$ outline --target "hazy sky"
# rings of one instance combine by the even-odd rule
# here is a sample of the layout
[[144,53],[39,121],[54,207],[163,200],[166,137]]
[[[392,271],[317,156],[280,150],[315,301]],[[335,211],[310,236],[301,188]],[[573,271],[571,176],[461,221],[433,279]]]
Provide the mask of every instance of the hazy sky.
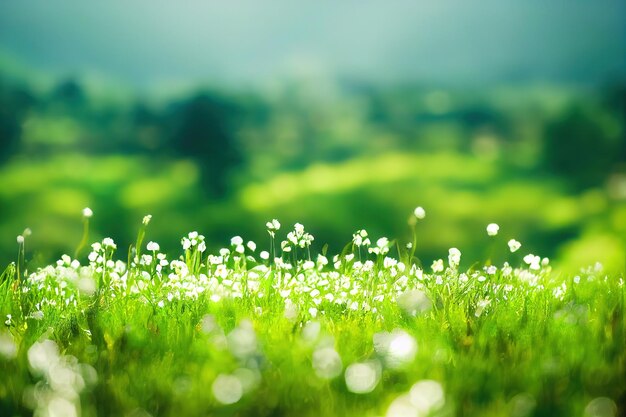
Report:
[[626,73],[626,8],[622,0],[587,0],[393,1],[325,1],[270,0],[248,1],[106,1],[102,2],[5,0],[0,3],[0,48],[27,64],[59,73],[97,72],[139,85],[149,85],[165,80],[237,82],[255,82],[292,72],[335,75],[382,81],[418,80],[443,82],[506,81],[521,79],[544,79],[562,81],[597,81],[607,76]]

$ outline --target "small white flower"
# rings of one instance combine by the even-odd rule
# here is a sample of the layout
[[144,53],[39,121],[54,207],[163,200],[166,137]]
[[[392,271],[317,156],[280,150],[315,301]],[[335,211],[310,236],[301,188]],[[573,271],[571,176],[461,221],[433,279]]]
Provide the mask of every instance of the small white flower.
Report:
[[281,226],[278,220],[274,219],[273,220],[266,223],[266,225],[267,229],[271,231],[275,231],[279,230]]
[[433,271],[433,272],[438,273],[438,272],[442,272],[444,269],[443,261],[442,259],[438,259],[434,261],[433,262],[431,267]]
[[18,244],[20,244],[20,245],[24,243],[24,239],[25,240],[23,235],[18,235],[16,239]]
[[414,214],[417,219],[424,219],[426,214],[425,209],[420,206],[419,206],[414,209]]
[[508,242],[509,250],[510,248],[511,253],[513,253],[520,249],[522,245],[521,244],[520,242],[514,239],[510,239]]
[[486,229],[489,236],[496,236],[498,233],[499,229],[499,225],[495,223],[491,223],[487,225]]
[[448,259],[450,267],[456,267],[460,264],[461,254],[460,250],[456,248],[450,248],[449,251]]
[[89,207],[85,207],[82,211],[82,216],[85,218],[90,218],[93,216],[93,212]]
[[151,220],[152,216],[152,215],[147,214],[149,215],[144,216],[142,222],[144,226],[147,226]]
[[104,246],[106,248],[110,248],[115,249],[117,248],[115,243],[114,242],[112,238],[107,237],[102,240],[102,246]]
[[527,254],[523,259],[524,262],[529,265],[529,268],[533,270],[539,270],[540,268],[541,258],[532,254]]
[[269,252],[265,251],[261,251],[259,255],[261,259],[267,260],[268,258],[269,260]]
[[160,247],[158,243],[152,241],[147,244],[147,250],[152,251],[159,251],[160,249]]
[[256,243],[253,241],[248,241],[246,245],[250,250],[250,251],[254,252],[256,249]]
[[232,246],[236,246],[244,244],[243,243],[243,239],[239,236],[233,236],[235,237],[231,238],[231,242],[230,240]]

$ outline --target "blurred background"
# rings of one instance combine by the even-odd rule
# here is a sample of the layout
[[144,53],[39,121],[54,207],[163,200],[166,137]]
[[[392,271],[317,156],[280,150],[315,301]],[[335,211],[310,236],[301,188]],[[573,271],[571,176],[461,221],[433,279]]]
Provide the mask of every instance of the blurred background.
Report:
[[[366,228],[373,237],[386,236],[405,242],[409,236],[408,219],[415,206],[424,206],[428,215],[418,226],[418,254],[425,263],[446,255],[450,246],[461,248],[466,266],[485,257],[505,258],[509,238],[519,239],[524,247],[511,258],[516,263],[528,252],[550,257],[563,269],[573,269],[600,261],[609,269],[623,270],[626,253],[626,6],[620,0],[435,2],[397,1],[296,2],[285,0],[210,2],[80,2],[52,0],[38,3],[7,1],[0,3],[0,261],[5,265],[17,256],[16,236],[29,226],[33,233],[25,242],[32,269],[65,253],[73,253],[82,236],[81,209],[87,206],[93,209],[91,241],[111,235],[123,252],[133,240],[145,214],[154,215],[146,239],[158,241],[165,251],[178,252],[181,235],[194,229],[206,235],[212,249],[228,244],[228,238],[238,234],[264,245],[268,240],[264,222],[277,217],[286,229],[299,220],[316,236],[315,246],[339,251],[357,229]],[[485,226],[492,221],[502,226],[496,240],[486,236]]]

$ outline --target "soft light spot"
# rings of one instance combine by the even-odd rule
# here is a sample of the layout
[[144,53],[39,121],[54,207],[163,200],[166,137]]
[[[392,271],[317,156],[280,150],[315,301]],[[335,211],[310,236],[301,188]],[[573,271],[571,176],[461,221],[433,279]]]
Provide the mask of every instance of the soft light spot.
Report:
[[411,402],[417,409],[421,413],[426,415],[432,411],[440,409],[445,403],[444,391],[440,383],[433,380],[423,380],[414,384],[411,388],[409,393]]
[[404,394],[395,399],[390,405],[386,413],[386,417],[421,417],[421,415],[416,407],[412,403],[408,394]]
[[350,365],[346,370],[345,375],[345,379],[348,390],[357,394],[364,394],[369,393],[375,389],[379,381],[381,372],[380,365],[377,361],[369,361],[371,362],[355,363]]
[[78,412],[75,404],[66,399],[62,397],[58,396],[51,399],[48,404],[47,411],[47,417],[78,417]]
[[50,367],[58,363],[59,359],[58,347],[52,340],[45,340],[41,342],[35,342],[29,349],[27,353],[28,361],[33,373],[38,374],[45,374],[50,368]]
[[313,354],[312,365],[317,376],[323,379],[331,379],[340,375],[343,366],[341,358],[334,348],[330,347],[326,347],[316,350]]
[[411,290],[403,293],[397,297],[397,302],[399,306],[403,309],[405,313],[414,316],[419,313],[421,313],[430,309],[432,305],[431,301],[423,291],[417,290]]
[[228,341],[228,345],[233,355],[239,358],[245,358],[255,353],[257,348],[257,339],[251,321],[245,320],[239,324],[239,326],[229,333],[227,337]]
[[388,361],[390,366],[395,367],[411,362],[414,359],[418,349],[417,343],[413,337],[407,333],[401,330],[397,330],[392,333],[388,349]]
[[235,376],[223,374],[220,374],[215,380],[212,385],[212,391],[215,398],[222,404],[233,404],[239,401],[243,394],[243,388],[240,380]]
[[11,334],[7,332],[2,332],[4,333],[0,333],[0,357],[9,360],[14,359],[17,355],[17,346]]
[[605,397],[598,397],[589,402],[584,411],[584,417],[615,417],[617,414],[617,407],[615,403],[612,399]]

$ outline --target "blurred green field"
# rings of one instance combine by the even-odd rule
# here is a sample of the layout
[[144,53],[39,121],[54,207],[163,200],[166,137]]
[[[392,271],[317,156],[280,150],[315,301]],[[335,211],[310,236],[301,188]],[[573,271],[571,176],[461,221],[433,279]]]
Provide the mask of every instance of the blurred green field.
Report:
[[453,243],[461,247],[471,262],[482,258],[480,230],[486,222],[499,222],[506,234],[553,258],[556,264],[569,271],[599,261],[612,271],[624,270],[626,225],[625,129],[619,84],[594,91],[546,85],[502,86],[483,91],[429,89],[417,86],[402,89],[330,84],[320,92],[304,81],[293,81],[274,92],[197,90],[158,97],[134,95],[131,90],[107,89],[97,84],[68,80],[30,83],[28,78],[6,75],[0,84],[4,139],[0,176],[0,261],[5,264],[15,259],[14,237],[28,227],[34,232],[26,250],[34,268],[73,250],[82,237],[81,208],[90,206],[96,213],[93,238],[112,236],[125,248],[132,240],[139,220],[146,214],[154,215],[153,237],[169,250],[176,248],[180,231],[200,229],[211,247],[237,232],[258,240],[264,234],[257,226],[274,216],[289,223],[303,222],[319,236],[318,244],[340,249],[359,226],[403,240],[409,233],[404,214],[418,203],[437,214],[428,220],[419,244],[426,262],[438,257]]

